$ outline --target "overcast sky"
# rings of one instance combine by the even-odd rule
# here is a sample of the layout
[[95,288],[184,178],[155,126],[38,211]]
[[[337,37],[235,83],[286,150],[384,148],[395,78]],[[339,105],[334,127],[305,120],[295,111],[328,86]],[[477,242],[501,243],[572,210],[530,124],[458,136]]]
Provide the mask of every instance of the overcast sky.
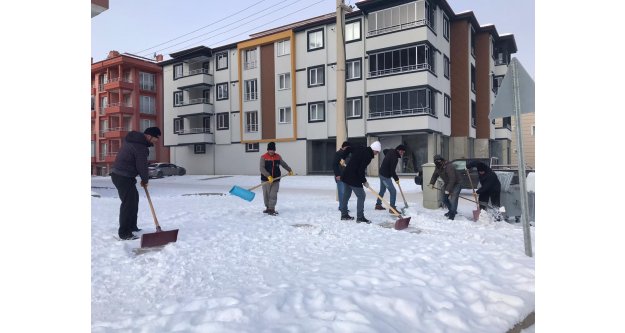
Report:
[[[161,1],[139,0],[129,1],[110,0],[108,10],[91,19],[91,54],[95,62],[105,59],[110,49],[152,58],[154,53],[167,55],[171,53],[200,45],[211,47],[219,46],[249,38],[249,34],[335,11],[335,0],[244,0],[217,3],[200,0]],[[519,50],[516,55],[530,75],[534,76],[534,1],[500,0],[447,0],[455,12],[473,11],[480,25],[494,24],[499,34],[513,33]],[[354,5],[356,0],[345,2]]]

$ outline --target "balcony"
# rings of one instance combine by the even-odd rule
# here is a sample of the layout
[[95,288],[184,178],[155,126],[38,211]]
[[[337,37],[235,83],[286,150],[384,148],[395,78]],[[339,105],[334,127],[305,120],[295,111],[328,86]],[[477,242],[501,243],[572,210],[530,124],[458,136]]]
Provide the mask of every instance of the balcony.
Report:
[[179,130],[177,133],[178,134],[177,139],[179,145],[182,144],[207,143],[214,143],[214,135],[209,128],[192,128],[190,129]]
[[117,153],[118,152],[112,152],[108,153],[103,153],[99,155],[98,154],[98,158],[97,162],[113,163],[115,160]]
[[419,108],[413,108],[393,110],[374,112],[369,112],[368,119],[374,119],[394,117],[408,116],[419,115],[429,115],[436,116],[435,111],[428,107],[421,107]]
[[214,104],[210,103],[208,99],[204,98],[197,98],[186,101],[181,104],[176,105],[174,110],[177,116],[184,116],[200,114],[214,114]]
[[127,135],[130,130],[126,128],[120,127],[116,127],[114,128],[110,128],[102,130],[102,135],[103,133],[104,138],[110,139],[113,138],[123,138]]
[[106,116],[107,115],[115,114],[119,113],[134,114],[134,109],[131,103],[112,103],[110,104],[104,108]]
[[388,33],[407,29],[415,27],[426,26],[432,26],[427,19],[421,19],[410,22],[400,24],[382,28],[368,31],[367,33],[367,37],[371,37]]
[[209,73],[208,69],[200,68],[201,69],[192,70],[186,75],[183,76],[176,79],[175,82],[179,90],[195,86],[210,85],[214,85],[214,79],[213,75]]
[[119,78],[113,78],[108,80],[104,85],[104,89],[108,91],[121,89],[132,90],[133,88],[133,84],[131,79],[121,78],[117,77]]
[[420,63],[420,64],[405,66],[381,70],[368,72],[367,77],[371,78],[383,76],[390,75],[398,73],[406,73],[418,71],[423,70],[428,70],[432,71],[432,67],[426,63]]

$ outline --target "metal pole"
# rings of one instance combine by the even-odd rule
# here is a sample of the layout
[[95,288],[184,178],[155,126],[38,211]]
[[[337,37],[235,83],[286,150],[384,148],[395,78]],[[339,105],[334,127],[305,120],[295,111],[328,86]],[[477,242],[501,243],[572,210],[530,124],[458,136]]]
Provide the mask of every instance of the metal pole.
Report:
[[336,149],[338,150],[347,137],[346,132],[345,108],[346,90],[345,54],[344,31],[344,0],[336,0],[336,19],[337,63],[336,67],[337,87],[336,110]]
[[522,139],[521,130],[521,109],[520,92],[518,78],[518,74],[515,60],[512,64],[513,91],[514,97],[514,104],[516,123],[517,146],[518,168],[518,176],[520,187],[520,194],[522,211],[521,216],[523,228],[524,238],[525,252],[527,256],[532,257],[531,238],[529,222],[529,210],[526,186],[526,177]]

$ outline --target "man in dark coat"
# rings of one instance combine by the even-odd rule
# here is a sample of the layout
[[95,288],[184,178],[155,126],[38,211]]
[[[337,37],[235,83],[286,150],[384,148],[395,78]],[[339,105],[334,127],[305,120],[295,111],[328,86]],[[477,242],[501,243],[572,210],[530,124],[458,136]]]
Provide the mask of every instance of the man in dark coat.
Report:
[[[400,144],[394,149],[385,150],[385,156],[380,167],[379,171],[380,185],[379,196],[383,197],[388,188],[390,195],[390,204],[393,209],[397,210],[395,205],[396,199],[396,190],[390,178],[394,178],[395,183],[399,184],[399,179],[396,173],[396,169],[398,162],[398,160],[402,158],[406,150],[404,145]],[[376,201],[375,210],[383,210],[382,201],[378,198]],[[393,213],[392,209],[389,208],[389,212]]]
[[447,206],[449,210],[445,215],[450,220],[454,220],[457,210],[459,195],[462,188],[461,181],[461,176],[458,170],[457,171],[451,162],[445,160],[441,155],[435,155],[434,158],[435,168],[429,185],[432,189],[438,177],[442,178],[445,184],[444,190],[445,194],[443,197],[443,203]]
[[476,167],[479,177],[480,188],[475,192],[479,195],[480,209],[487,209],[484,203],[488,204],[490,199],[491,204],[496,207],[500,207],[500,198],[501,184],[496,174],[491,168],[484,163],[479,161],[472,161],[467,164],[467,169],[471,169],[472,167]]
[[376,141],[368,147],[360,147],[353,150],[351,157],[341,176],[341,180],[346,184],[344,193],[340,203],[341,216],[341,220],[353,220],[354,218],[348,215],[348,210],[347,206],[353,190],[357,197],[357,217],[356,222],[363,222],[370,223],[372,222],[364,217],[364,201],[366,197],[363,186],[369,187],[365,174],[367,167],[371,161],[381,150],[381,145],[379,141]]
[[286,162],[282,159],[280,155],[276,153],[276,146],[274,142],[269,142],[267,146],[267,152],[260,157],[260,165],[261,181],[265,182],[262,187],[263,191],[263,198],[266,209],[262,212],[274,216],[279,214],[275,209],[277,202],[277,197],[279,189],[280,179],[275,179],[281,177],[281,172],[280,167],[282,167],[288,171],[288,175],[293,175],[293,171]]
[[112,167],[111,178],[118,191],[119,197],[122,202],[120,206],[118,235],[123,240],[130,240],[139,238],[131,232],[142,230],[137,227],[137,218],[139,199],[139,195],[135,186],[136,182],[136,176],[139,175],[141,179],[141,186],[147,188],[149,179],[148,164],[149,147],[154,145],[162,134],[158,127],[151,127],[146,129],[143,133],[136,131],[129,132],[126,136],[123,144],[117,155],[114,163]]
[[339,205],[339,211],[340,209],[340,201],[343,195],[344,191],[345,184],[341,180],[341,175],[346,166],[345,161],[352,150],[351,147],[351,143],[347,141],[344,141],[340,149],[336,151],[332,164],[334,173],[335,181],[337,186]]

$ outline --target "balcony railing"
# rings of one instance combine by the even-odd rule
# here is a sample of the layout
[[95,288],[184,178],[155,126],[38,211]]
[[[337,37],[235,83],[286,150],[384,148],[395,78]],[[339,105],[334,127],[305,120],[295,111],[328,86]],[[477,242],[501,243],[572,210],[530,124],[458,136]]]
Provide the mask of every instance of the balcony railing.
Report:
[[254,93],[245,93],[244,96],[244,101],[248,101],[257,100],[258,98],[258,93],[256,92],[252,92]]
[[369,112],[369,119],[385,118],[390,117],[404,116],[409,115],[426,114],[435,115],[435,111],[428,107],[421,108],[413,108],[397,110],[379,111]]
[[257,67],[257,62],[255,61],[248,61],[244,63],[244,68],[245,70],[252,69]]
[[133,82],[131,78],[127,78],[115,77],[117,78],[112,78],[105,82],[105,83],[122,82],[131,83]]
[[209,128],[191,128],[189,129],[184,129],[176,131],[177,134],[191,134],[208,133],[212,133],[211,129]]
[[431,66],[425,62],[421,64],[411,65],[407,66],[397,67],[394,68],[375,71],[368,72],[368,77],[375,77],[388,75],[397,73],[406,72],[411,72],[419,70],[431,70]]
[[412,22],[402,23],[404,24],[395,25],[379,29],[368,31],[367,36],[369,37],[387,33],[395,31],[398,31],[414,27],[429,25],[429,23],[427,19],[421,19]]

